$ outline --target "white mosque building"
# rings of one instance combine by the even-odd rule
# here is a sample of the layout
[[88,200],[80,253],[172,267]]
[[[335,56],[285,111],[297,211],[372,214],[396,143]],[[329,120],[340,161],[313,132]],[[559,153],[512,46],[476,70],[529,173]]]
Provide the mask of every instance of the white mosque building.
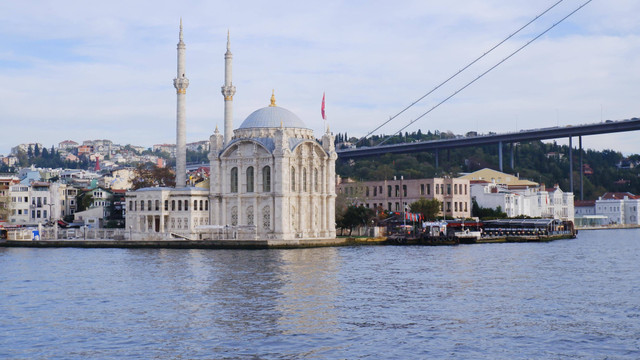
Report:
[[228,37],[225,59],[225,81],[222,91],[224,98],[224,135],[216,129],[210,140],[210,173],[209,188],[186,187],[186,90],[189,84],[185,70],[185,49],[181,21],[178,48],[178,70],[174,85],[177,91],[176,188],[153,187],[127,192],[126,226],[133,235],[133,239],[148,240],[171,239],[261,241],[270,244],[294,244],[335,239],[335,163],[337,156],[334,146],[334,137],[327,131],[318,142],[313,133],[300,118],[287,109],[277,106],[273,92],[269,106],[254,111],[234,131],[232,115],[235,87],[232,82],[232,56]]

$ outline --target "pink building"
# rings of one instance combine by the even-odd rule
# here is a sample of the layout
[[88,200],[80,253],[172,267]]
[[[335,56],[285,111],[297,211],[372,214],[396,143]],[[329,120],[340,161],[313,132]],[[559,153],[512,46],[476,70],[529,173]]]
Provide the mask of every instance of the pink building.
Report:
[[339,180],[336,189],[337,195],[344,194],[353,205],[362,205],[366,207],[376,209],[380,208],[391,211],[403,211],[404,207],[422,198],[429,199],[436,199],[442,202],[440,217],[444,215],[455,218],[467,218],[471,216],[471,210],[469,180],[456,178],[431,178],[427,179],[415,179],[407,180],[401,179],[378,181],[370,181],[356,182],[349,179]]

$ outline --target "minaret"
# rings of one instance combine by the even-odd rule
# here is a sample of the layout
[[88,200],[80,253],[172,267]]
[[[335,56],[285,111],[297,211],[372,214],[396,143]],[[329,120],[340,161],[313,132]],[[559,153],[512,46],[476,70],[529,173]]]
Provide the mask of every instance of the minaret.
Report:
[[177,113],[176,163],[176,188],[181,188],[186,186],[186,102],[186,90],[189,84],[189,80],[185,77],[185,53],[186,47],[183,41],[183,32],[182,19],[180,19],[179,43],[177,45],[177,77],[173,80],[174,86],[177,92]]
[[232,82],[232,54],[230,50],[230,39],[228,31],[227,42],[227,50],[225,54],[225,83],[221,90],[224,97],[224,138],[225,146],[229,144],[231,140],[233,132],[233,112],[232,114],[233,97],[236,93],[236,89]]

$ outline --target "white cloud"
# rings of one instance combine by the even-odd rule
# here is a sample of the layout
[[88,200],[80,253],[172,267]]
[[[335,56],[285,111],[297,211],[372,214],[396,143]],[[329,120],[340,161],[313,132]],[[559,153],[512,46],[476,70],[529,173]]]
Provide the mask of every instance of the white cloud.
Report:
[[[4,130],[12,135],[0,142],[0,155],[21,142],[38,141],[48,146],[67,139],[109,138],[117,142],[146,145],[175,141],[175,93],[171,81],[175,74],[178,18],[182,15],[187,46],[187,75],[191,81],[187,94],[188,141],[206,139],[217,125],[222,128],[223,59],[227,28],[231,31],[234,60],[234,82],[238,90],[234,104],[235,126],[254,110],[267,105],[273,87],[279,104],[297,113],[317,134],[323,129],[319,110],[322,91],[326,91],[330,129],[356,136],[365,134],[474,59],[556,1],[533,2],[529,1],[463,0],[455,2],[415,1],[332,1],[322,2],[248,1],[220,2],[126,1],[92,2],[58,1],[6,2],[0,4],[0,98],[0,116]],[[638,116],[635,86],[640,78],[640,26],[636,20],[640,7],[636,1],[594,2],[407,130],[450,130],[462,134],[470,130],[497,131],[596,122],[605,119],[620,119]],[[511,41],[381,131],[394,132],[488,68],[583,2],[567,0]],[[585,146],[638,153],[640,149],[631,134],[584,138]]]

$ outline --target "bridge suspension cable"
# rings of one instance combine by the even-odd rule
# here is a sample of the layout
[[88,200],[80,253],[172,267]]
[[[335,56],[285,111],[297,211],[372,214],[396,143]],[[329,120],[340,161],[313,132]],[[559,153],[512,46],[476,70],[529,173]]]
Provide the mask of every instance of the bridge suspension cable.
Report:
[[424,95],[416,100],[396,114],[392,116],[386,121],[364,136],[359,139],[356,143],[356,145],[400,115],[410,108],[441,87],[470,67],[507,41],[524,29],[565,0],[560,0],[535,17],[527,23],[512,33],[507,37],[498,43],[468,64],[451,76],[436,86]]
[[493,66],[465,85],[435,105],[427,111],[411,121],[395,133],[389,136],[379,143],[378,146],[383,144],[396,135],[400,134],[403,130],[431,112],[450,99],[477,81],[522,50],[568,18],[594,0],[588,0],[577,8],[532,39]]

